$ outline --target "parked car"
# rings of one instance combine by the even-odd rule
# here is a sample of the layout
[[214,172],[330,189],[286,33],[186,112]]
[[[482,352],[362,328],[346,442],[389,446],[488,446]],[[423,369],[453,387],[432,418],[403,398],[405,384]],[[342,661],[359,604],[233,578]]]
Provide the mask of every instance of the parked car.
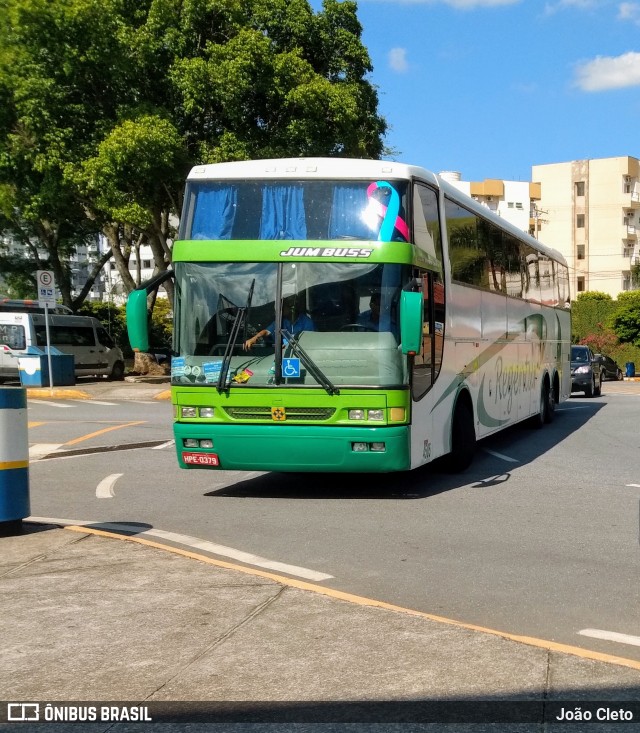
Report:
[[602,367],[599,360],[595,358],[594,354],[589,347],[581,345],[575,345],[571,347],[571,392],[583,391],[587,397],[599,396],[601,393],[601,388],[603,377]]
[[595,358],[600,362],[603,378],[603,379],[610,379],[619,381],[623,379],[623,371],[614,360],[607,356],[600,354],[594,354]]

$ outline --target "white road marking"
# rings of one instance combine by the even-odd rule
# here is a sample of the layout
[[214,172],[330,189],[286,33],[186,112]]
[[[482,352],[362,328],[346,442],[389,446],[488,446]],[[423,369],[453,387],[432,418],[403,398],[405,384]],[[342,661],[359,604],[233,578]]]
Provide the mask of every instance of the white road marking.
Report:
[[44,456],[54,452],[59,448],[60,448],[62,444],[36,444],[29,446],[29,460],[37,460]]
[[625,485],[627,487],[631,487],[640,488],[640,484],[633,483]]
[[239,561],[249,565],[280,571],[292,576],[299,577],[317,582],[330,579],[334,576],[305,568],[270,560],[259,556],[190,536],[156,529],[151,529],[140,531],[140,526],[117,523],[85,521],[47,517],[35,517],[31,516],[24,520],[47,524],[90,526],[95,529],[100,529],[134,533],[136,537],[164,539],[191,548],[200,550]]
[[38,399],[33,400],[32,404],[42,405],[46,405],[61,408],[69,408],[73,406],[69,404],[65,404],[61,402],[56,402]]
[[614,632],[596,629],[582,629],[578,634],[592,638],[594,638],[612,641],[629,645],[640,646],[640,637]]
[[488,449],[484,449],[485,452],[493,456],[501,459],[508,462],[517,463],[519,462],[518,459],[515,459],[500,453]]
[[119,473],[117,474],[112,474],[103,479],[98,485],[96,489],[96,498],[114,498],[114,493],[113,488],[118,479],[124,474]]
[[169,441],[160,445],[154,446],[150,449],[159,450],[164,449],[172,446],[176,443],[173,439]]
[[118,403],[104,401],[80,399],[72,399],[73,402],[78,402],[86,404],[88,403],[92,405],[118,406]]
[[590,408],[586,405],[581,406],[579,405],[575,405],[577,406],[565,407],[556,407],[557,411],[568,411],[573,410],[588,409]]

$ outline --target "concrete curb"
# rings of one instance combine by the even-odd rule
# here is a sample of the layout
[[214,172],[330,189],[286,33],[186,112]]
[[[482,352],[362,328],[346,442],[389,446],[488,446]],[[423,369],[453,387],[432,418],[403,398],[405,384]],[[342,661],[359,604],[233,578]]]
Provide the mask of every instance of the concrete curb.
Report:
[[33,399],[47,399],[51,398],[68,399],[77,399],[84,400],[91,399],[91,395],[84,391],[73,389],[51,388],[27,388],[27,397]]

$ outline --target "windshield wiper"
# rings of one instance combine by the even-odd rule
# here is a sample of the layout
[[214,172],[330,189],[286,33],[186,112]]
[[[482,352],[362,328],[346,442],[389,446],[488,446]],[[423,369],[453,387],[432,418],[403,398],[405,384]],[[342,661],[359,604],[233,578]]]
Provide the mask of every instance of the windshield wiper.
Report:
[[331,395],[336,395],[341,394],[339,390],[330,380],[299,344],[296,337],[290,332],[283,328],[282,333],[288,341],[288,345],[294,353],[299,358],[319,384]]
[[250,287],[246,305],[238,308],[231,327],[229,338],[226,345],[217,386],[218,391],[223,391],[228,388],[226,382],[232,355],[238,339],[238,335],[245,324],[247,314],[250,309],[255,283],[254,277]]

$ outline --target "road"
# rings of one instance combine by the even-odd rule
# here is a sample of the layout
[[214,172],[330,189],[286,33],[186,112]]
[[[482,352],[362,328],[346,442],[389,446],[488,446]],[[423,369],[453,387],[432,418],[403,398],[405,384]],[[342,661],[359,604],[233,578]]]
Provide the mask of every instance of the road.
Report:
[[[574,397],[559,407],[554,423],[540,431],[517,427],[480,443],[476,461],[467,473],[453,477],[430,467],[410,474],[371,476],[239,473],[177,469],[170,429],[171,409],[169,402],[115,402],[29,401],[31,456],[59,456],[32,461],[30,469],[32,515],[125,524],[168,542],[320,582],[334,588],[478,625],[640,660],[638,612],[640,605],[640,478],[638,416],[640,412],[640,389],[626,390],[627,384],[605,383],[602,398]],[[72,450],[76,454],[59,457],[62,450]]]

